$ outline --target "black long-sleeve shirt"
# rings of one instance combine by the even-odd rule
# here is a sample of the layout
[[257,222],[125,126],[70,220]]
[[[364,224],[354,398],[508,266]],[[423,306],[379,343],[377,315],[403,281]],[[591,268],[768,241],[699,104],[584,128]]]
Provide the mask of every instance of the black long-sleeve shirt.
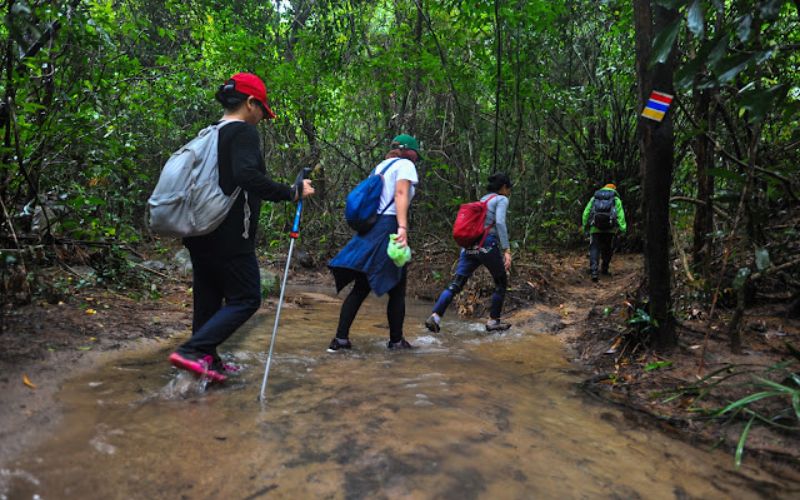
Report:
[[[219,184],[225,194],[230,195],[238,185],[242,190],[222,224],[214,231],[206,235],[183,239],[184,245],[195,255],[222,257],[254,252],[257,223],[259,217],[261,201],[288,201],[292,199],[292,191],[290,186],[271,180],[266,174],[266,168],[260,146],[260,140],[256,127],[244,122],[234,122],[226,125],[220,129],[218,146]],[[244,191],[248,192],[248,203],[250,208],[249,237],[244,239],[244,210],[245,196]]]

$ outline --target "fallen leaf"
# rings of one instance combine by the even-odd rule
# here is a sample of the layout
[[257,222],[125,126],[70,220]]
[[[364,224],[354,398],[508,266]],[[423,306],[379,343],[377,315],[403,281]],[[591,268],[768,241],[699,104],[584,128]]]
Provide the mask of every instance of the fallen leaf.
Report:
[[28,387],[32,389],[36,389],[38,387],[33,383],[32,383],[26,374],[23,374],[23,384]]
[[77,348],[79,349],[77,350],[86,351],[91,350],[92,348],[92,346],[81,346]]
[[94,309],[91,308],[87,309],[86,310],[86,314],[91,315],[93,315],[97,313],[98,312]]

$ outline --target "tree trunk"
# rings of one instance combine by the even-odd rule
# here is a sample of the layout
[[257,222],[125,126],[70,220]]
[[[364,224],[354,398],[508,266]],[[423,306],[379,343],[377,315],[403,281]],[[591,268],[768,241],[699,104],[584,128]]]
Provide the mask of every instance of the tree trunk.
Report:
[[[696,204],[693,228],[693,262],[695,269],[700,271],[703,277],[708,278],[710,271],[709,265],[713,255],[712,240],[711,233],[713,232],[714,214],[713,210],[714,178],[707,173],[714,165],[714,153],[713,146],[706,135],[700,134],[695,138],[693,146],[697,167],[697,199],[703,203]],[[710,109],[711,105],[710,91],[697,91],[695,103],[698,121],[710,132],[713,128],[713,115]]]
[[[670,240],[669,221],[669,200],[672,177],[672,167],[674,151],[674,136],[670,111],[661,123],[640,117],[638,128],[643,182],[645,226],[645,255],[650,314],[656,323],[652,336],[652,344],[658,350],[665,350],[674,346],[677,341],[674,330],[674,321],[671,311],[669,245]],[[652,7],[650,0],[634,0],[634,13],[636,33],[636,62],[639,96],[639,110],[643,108],[651,91],[656,90],[673,95],[673,75],[675,56],[674,50],[665,63],[650,67],[651,47],[655,35],[677,17],[677,11],[658,6]]]
[[495,104],[494,142],[493,149],[493,171],[496,172],[498,167],[499,139],[499,126],[501,106],[502,84],[502,39],[500,15],[500,0],[495,0],[494,4],[495,18],[496,57],[496,81]]

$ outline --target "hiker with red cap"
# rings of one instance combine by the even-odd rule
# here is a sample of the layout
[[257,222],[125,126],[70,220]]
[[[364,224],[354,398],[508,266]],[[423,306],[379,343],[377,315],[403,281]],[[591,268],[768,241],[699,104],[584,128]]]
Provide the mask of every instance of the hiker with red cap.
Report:
[[242,188],[222,224],[208,234],[184,238],[183,242],[190,252],[193,269],[193,314],[192,337],[168,357],[174,366],[219,382],[226,378],[225,372],[233,369],[222,362],[217,348],[255,313],[261,304],[261,288],[260,273],[255,252],[256,228],[262,200],[273,201],[296,201],[314,194],[314,189],[308,179],[292,186],[273,181],[267,174],[257,124],[266,119],[274,119],[275,115],[268,104],[265,84],[258,76],[248,73],[237,73],[220,86],[214,97],[225,108],[222,118],[218,123],[218,168],[220,189],[229,196],[238,188]]
[[604,275],[610,275],[609,267],[613,252],[614,237],[618,230],[623,233],[627,231],[627,226],[623,206],[615,184],[609,183],[594,193],[593,197],[587,204],[584,210],[582,220],[582,229],[590,238],[590,251],[589,255],[591,280],[595,282],[598,281],[598,261],[603,260],[599,271]]

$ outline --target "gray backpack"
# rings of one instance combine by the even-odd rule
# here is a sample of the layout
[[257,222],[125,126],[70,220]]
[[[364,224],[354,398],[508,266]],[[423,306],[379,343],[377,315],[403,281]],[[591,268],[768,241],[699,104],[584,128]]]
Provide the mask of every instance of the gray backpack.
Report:
[[[200,131],[197,137],[173,153],[163,168],[156,186],[148,201],[150,216],[150,228],[155,234],[178,237],[188,237],[204,235],[214,231],[224,220],[242,190],[238,185],[230,196],[226,195],[219,186],[218,153],[219,129],[232,121],[225,121],[210,126]],[[243,237],[248,239],[249,220],[250,212],[245,191],[245,216]]]

